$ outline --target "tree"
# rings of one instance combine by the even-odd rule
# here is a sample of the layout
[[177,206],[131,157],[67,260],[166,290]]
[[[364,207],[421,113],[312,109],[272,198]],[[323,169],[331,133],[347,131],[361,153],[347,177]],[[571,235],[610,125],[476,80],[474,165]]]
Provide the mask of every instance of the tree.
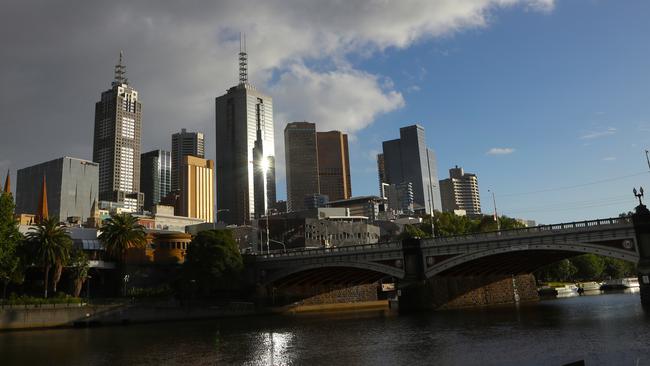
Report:
[[73,297],[79,297],[82,287],[84,283],[88,276],[89,268],[89,262],[83,250],[79,249],[74,249],[72,253],[70,261],[70,272],[73,283]]
[[128,213],[122,213],[113,215],[105,221],[104,225],[101,229],[99,239],[102,243],[108,255],[122,264],[125,262],[127,251],[132,248],[143,248],[146,244],[146,234],[142,225],[138,224],[138,218],[135,217]]
[[603,271],[605,267],[605,262],[603,257],[592,254],[584,254],[571,259],[571,263],[577,268],[576,277],[583,280],[588,280],[599,279],[602,275]]
[[218,292],[224,290],[232,290],[238,288],[243,268],[243,261],[237,244],[234,239],[230,230],[210,230],[199,232],[193,239],[189,246],[182,271],[183,283],[197,289],[205,297],[212,297]]
[[[43,267],[44,273],[44,297],[47,298],[48,294],[48,286],[49,274],[52,267],[65,266],[69,260],[72,242],[64,226],[59,223],[57,218],[44,218],[41,222],[34,227],[27,235],[33,257],[38,264]],[[54,282],[54,289],[56,292],[56,282]]]
[[399,239],[402,240],[413,238],[427,238],[431,236],[417,226],[408,224],[405,224],[401,234],[399,235]]
[[10,282],[18,283],[22,282],[24,271],[24,267],[20,257],[20,249],[23,240],[22,236],[18,230],[18,226],[14,216],[14,209],[15,207],[11,193],[2,192],[0,196],[0,279],[3,283],[3,291],[2,298],[6,298],[6,289]]
[[535,277],[543,281],[559,281],[563,282],[572,279],[575,274],[577,273],[577,269],[572,263],[569,259],[564,259],[557,262],[548,265],[543,267],[534,273]]
[[632,276],[636,274],[636,265],[633,263],[618,259],[607,257],[603,257],[604,263],[603,276],[611,278],[622,278]]

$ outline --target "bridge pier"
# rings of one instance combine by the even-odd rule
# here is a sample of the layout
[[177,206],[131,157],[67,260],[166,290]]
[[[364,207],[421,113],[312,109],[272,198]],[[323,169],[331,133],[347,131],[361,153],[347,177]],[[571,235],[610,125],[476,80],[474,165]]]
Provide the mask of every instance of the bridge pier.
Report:
[[633,221],[635,232],[639,253],[639,261],[637,265],[637,270],[640,288],[640,296],[642,305],[646,310],[650,311],[650,210],[643,204],[637,206],[633,217]]

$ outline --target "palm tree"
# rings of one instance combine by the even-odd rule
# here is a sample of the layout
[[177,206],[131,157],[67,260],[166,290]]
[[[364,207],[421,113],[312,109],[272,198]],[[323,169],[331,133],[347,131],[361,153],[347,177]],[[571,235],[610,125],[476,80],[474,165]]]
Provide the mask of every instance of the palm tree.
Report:
[[128,249],[133,248],[143,248],[146,244],[146,234],[142,225],[138,224],[138,218],[135,217],[128,213],[122,213],[113,215],[105,221],[100,234],[99,239],[103,244],[108,255],[124,264]]
[[127,212],[119,214],[115,214],[105,221],[100,233],[99,238],[103,245],[108,255],[118,261],[121,271],[121,278],[125,278],[125,266],[127,251],[131,248],[143,248],[146,244],[146,234],[142,225],[138,224],[138,219]]
[[[52,267],[62,267],[68,262],[72,245],[72,241],[65,229],[65,227],[59,223],[57,218],[44,218],[27,234],[27,238],[32,246],[34,257],[38,264],[44,267],[44,297],[47,298],[48,292],[48,288],[49,272]],[[53,287],[56,289],[56,282]]]

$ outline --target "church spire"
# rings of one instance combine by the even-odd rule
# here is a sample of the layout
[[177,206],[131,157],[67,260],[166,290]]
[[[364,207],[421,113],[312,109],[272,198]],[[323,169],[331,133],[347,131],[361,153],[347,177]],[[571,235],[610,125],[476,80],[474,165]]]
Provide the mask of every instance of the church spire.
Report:
[[4,187],[4,192],[7,193],[11,193],[10,173],[10,172],[8,169],[7,174]]
[[123,63],[123,51],[120,51],[119,57],[119,61],[117,65],[115,65],[115,78],[112,84],[113,86],[118,85],[124,84],[128,84],[128,80],[126,77],[126,67]]
[[36,222],[39,223],[48,218],[48,208],[47,197],[46,180],[45,173],[43,176],[42,187],[39,199],[37,211],[36,216]]

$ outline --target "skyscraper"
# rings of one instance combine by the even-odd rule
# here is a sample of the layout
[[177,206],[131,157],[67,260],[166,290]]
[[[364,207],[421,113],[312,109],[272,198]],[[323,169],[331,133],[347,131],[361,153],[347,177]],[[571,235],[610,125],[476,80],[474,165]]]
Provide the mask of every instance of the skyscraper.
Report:
[[172,149],[171,153],[172,157],[171,190],[178,190],[180,183],[180,168],[185,156],[189,155],[201,158],[205,158],[204,139],[204,134],[200,132],[189,132],[185,129],[182,129],[181,132],[172,135]]
[[481,215],[481,211],[478,182],[475,174],[465,173],[461,167],[456,166],[448,171],[451,178],[440,180],[440,186],[442,202],[442,210],[452,212],[455,210],[465,210],[466,214],[472,216]]
[[103,92],[101,96],[101,100],[96,103],[93,150],[93,161],[99,164],[99,199],[103,201],[110,201],[123,203],[126,209],[136,211],[142,207],[143,201],[143,195],[140,191],[141,112],[142,112],[138,92],[130,86],[126,77],[126,69],[122,62],[122,52],[120,52],[119,62],[115,67],[115,78],[110,89]]
[[16,213],[35,214],[38,210],[40,197],[42,193],[41,181],[46,180],[46,189],[48,193],[49,213],[63,222],[70,217],[74,217],[84,221],[90,216],[92,203],[98,198],[98,185],[99,169],[98,164],[90,161],[68,157],[63,157],[18,170],[16,185]]
[[182,164],[180,170],[181,174],[180,191],[180,215],[192,218],[197,218],[202,219],[208,222],[213,222],[214,216],[214,161],[208,160],[188,155],[183,158]]
[[217,97],[215,101],[216,119],[216,166],[217,188],[217,208],[222,211],[219,217],[229,224],[239,224],[250,223],[252,219],[265,215],[276,199],[273,112],[272,98],[258,91],[247,80],[247,55],[243,47],[239,52],[240,68],[240,79],[238,85],[230,88],[225,95]]
[[400,138],[383,142],[384,178],[388,184],[398,184],[408,182],[412,183],[414,207],[415,211],[423,211],[430,214],[433,209],[441,210],[440,188],[438,184],[436,162],[434,152],[426,147],[424,128],[418,124],[400,128]]
[[144,209],[150,210],[164,198],[171,190],[171,174],[172,167],[171,152],[162,150],[154,150],[141,155],[141,168],[140,183],[141,189],[144,195]]
[[298,211],[305,209],[305,197],[309,197],[320,192],[316,129],[314,123],[304,122],[292,122],[287,125],[284,131],[287,195],[287,211]]
[[317,132],[318,160],[318,165],[320,188],[320,193],[328,196],[330,201],[343,200],[351,197],[351,181],[349,164],[348,141],[347,135],[339,131],[330,131],[328,132]]

